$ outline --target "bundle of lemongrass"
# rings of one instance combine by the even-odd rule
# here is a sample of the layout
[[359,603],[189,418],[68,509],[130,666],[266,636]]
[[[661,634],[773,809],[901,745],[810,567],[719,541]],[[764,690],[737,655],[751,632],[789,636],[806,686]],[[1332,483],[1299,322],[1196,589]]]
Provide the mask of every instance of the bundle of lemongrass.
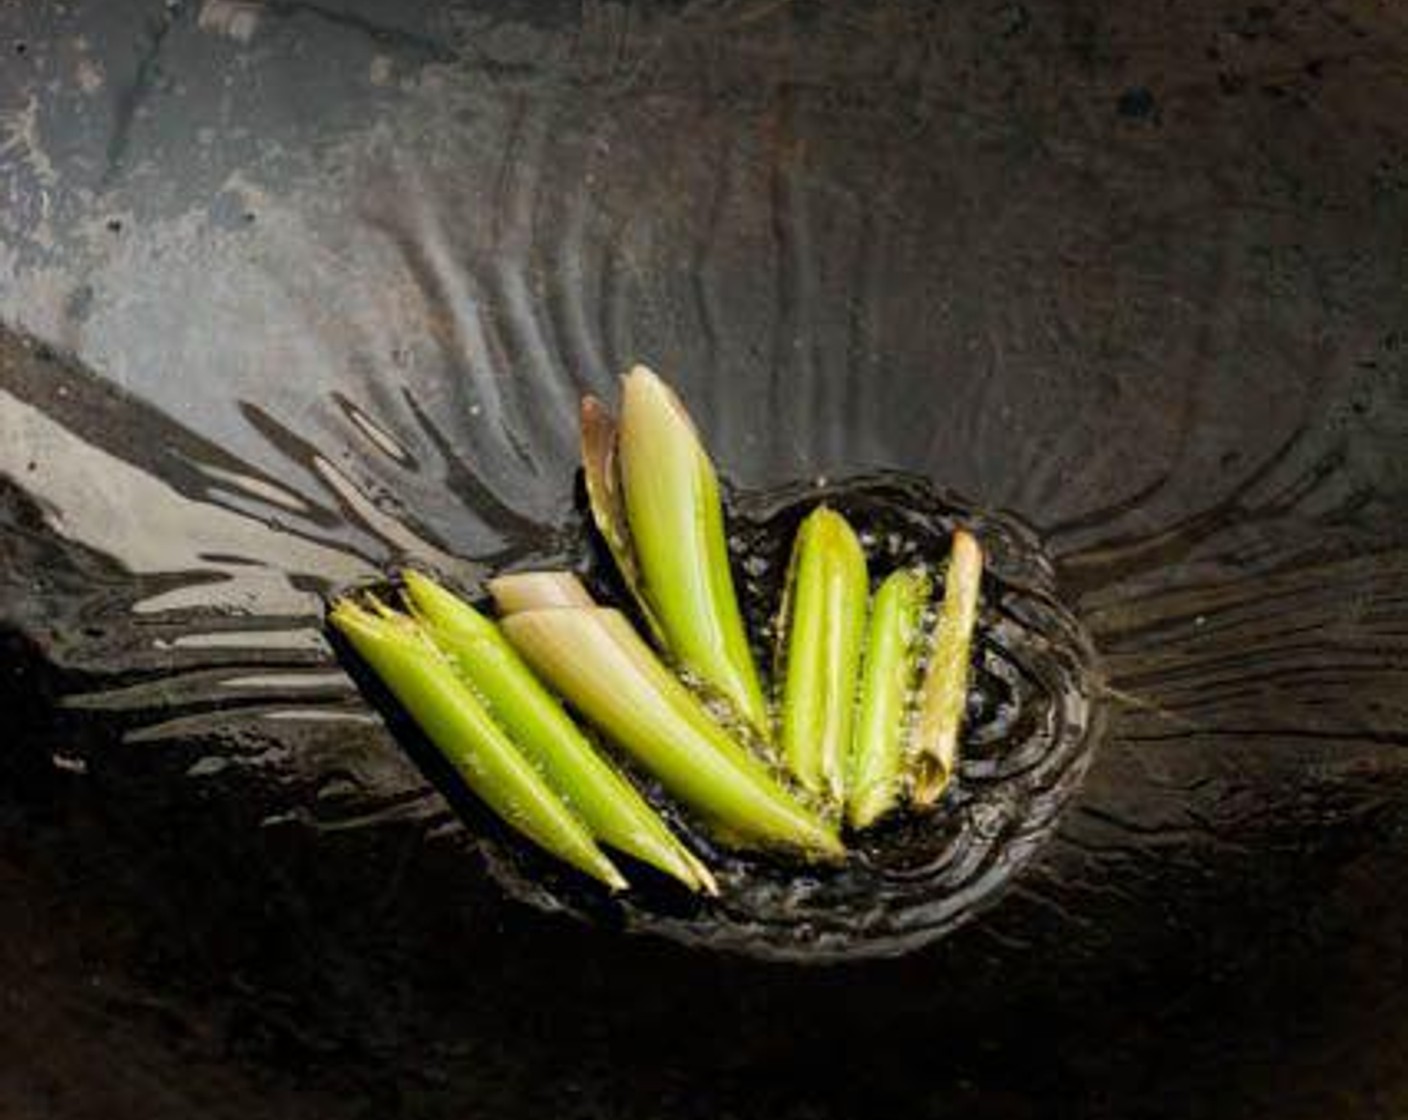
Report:
[[628,884],[600,844],[650,864],[696,891],[718,893],[712,874],[566,711],[565,703],[702,820],[723,844],[781,849],[818,861],[844,858],[839,822],[861,830],[906,801],[917,810],[933,806],[954,773],[983,561],[973,536],[955,532],[935,622],[930,628],[931,577],[922,566],[894,571],[871,593],[863,545],[842,514],[823,506],[806,517],[796,538],[777,628],[776,702],[770,706],[753,659],[733,584],[716,473],[678,397],[652,373],[640,366],[626,376],[619,425],[602,403],[589,397],[582,408],[583,467],[593,516],[653,638],[653,648],[618,609],[596,604],[574,574],[559,571],[504,575],[487,584],[501,619],[497,624],[420,572],[404,572],[401,611],[368,594],[350,594],[332,605],[331,620],[487,806],[537,845],[616,890]]

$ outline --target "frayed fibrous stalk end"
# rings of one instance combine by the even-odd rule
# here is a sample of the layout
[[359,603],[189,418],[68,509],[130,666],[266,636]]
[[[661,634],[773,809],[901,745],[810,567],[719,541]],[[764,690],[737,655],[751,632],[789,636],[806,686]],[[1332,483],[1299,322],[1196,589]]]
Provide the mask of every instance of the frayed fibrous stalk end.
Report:
[[638,365],[622,378],[623,397],[619,424],[594,397],[582,404],[582,443],[586,484],[594,519],[648,625],[671,659],[726,703],[763,738],[770,738],[767,706],[745,630],[732,575],[717,476],[695,428],[676,394],[649,369]]
[[912,802],[919,808],[935,805],[950,781],[956,765],[959,737],[966,707],[972,648],[981,588],[983,553],[974,536],[960,529],[954,535],[944,583],[944,595],[934,635],[928,670],[921,691],[911,746]]

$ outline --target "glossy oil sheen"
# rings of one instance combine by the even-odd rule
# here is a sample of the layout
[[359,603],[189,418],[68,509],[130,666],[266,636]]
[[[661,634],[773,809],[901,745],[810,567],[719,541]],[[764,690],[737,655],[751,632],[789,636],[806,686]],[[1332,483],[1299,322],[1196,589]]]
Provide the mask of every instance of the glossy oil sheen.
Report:
[[[679,812],[670,814],[717,875],[722,897],[684,902],[647,886],[620,899],[620,919],[628,930],[660,933],[686,943],[767,958],[817,962],[899,955],[933,941],[988,907],[1041,847],[1079,785],[1102,724],[1097,701],[1101,683],[1089,637],[1055,595],[1054,572],[1033,531],[1009,515],[993,515],[939,494],[923,480],[895,475],[734,495],[729,507],[735,560],[745,574],[741,607],[761,653],[767,649],[797,527],[822,502],[846,517],[868,547],[871,576],[879,580],[897,567],[942,563],[954,528],[961,525],[982,539],[990,559],[974,653],[975,672],[957,780],[932,814],[902,814],[880,827],[847,838],[852,854],[836,868],[733,852]],[[594,534],[576,562],[605,598],[615,577],[604,542]],[[552,904],[590,916],[594,909],[571,883],[553,893]],[[510,875],[505,886],[530,901],[545,902],[543,885]],[[508,852],[494,866],[506,871],[514,865]],[[662,811],[669,811],[669,800],[651,790]]]
[[[439,1117],[847,1120],[863,1115],[1358,1120],[1398,1115],[1407,1092],[1407,804],[1408,276],[1408,33],[1394,3],[806,3],[293,2],[33,0],[0,5],[0,977],[0,1113],[20,1119],[188,1120],[191,1116]],[[1107,732],[1053,831],[983,913],[923,951],[822,972],[621,935],[510,903],[485,869],[493,827],[364,699],[322,637],[322,594],[413,560],[460,586],[576,541],[577,402],[639,359],[679,387],[723,474],[748,492],[883,469],[909,473],[1035,526],[1055,565],[1058,592],[1102,655]]]

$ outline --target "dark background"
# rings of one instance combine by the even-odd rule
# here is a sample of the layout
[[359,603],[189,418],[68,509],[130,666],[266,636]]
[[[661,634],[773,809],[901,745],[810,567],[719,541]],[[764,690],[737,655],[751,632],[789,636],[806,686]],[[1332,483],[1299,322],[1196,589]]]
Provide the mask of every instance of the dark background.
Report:
[[[1172,1117],[1387,1118],[1408,1115],[1408,808],[1408,15],[1400,3],[809,3],[767,0],[675,4],[9,1],[0,12],[0,1116],[17,1119],[217,1117]],[[570,520],[575,401],[642,358],[680,385],[727,474],[747,486],[882,467],[909,469],[1040,525],[1110,675],[1109,732],[1078,800],[1041,856],[988,916],[937,946],[901,961],[820,970],[765,965],[587,929],[504,902],[467,836],[333,664],[320,632],[320,595],[408,557],[464,581],[550,537]]]

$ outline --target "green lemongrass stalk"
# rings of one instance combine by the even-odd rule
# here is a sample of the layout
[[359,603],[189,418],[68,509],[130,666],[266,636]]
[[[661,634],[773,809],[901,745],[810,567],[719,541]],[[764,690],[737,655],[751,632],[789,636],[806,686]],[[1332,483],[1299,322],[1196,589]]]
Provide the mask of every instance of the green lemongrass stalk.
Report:
[[880,584],[872,605],[862,664],[860,690],[847,785],[847,819],[853,828],[864,829],[895,807],[900,793],[903,744],[911,693],[918,678],[924,612],[933,586],[929,576],[918,568],[894,572]]
[[[717,894],[717,886],[711,874],[673,834],[635,788],[596,749],[518,655],[493,622],[422,573],[404,572],[406,595],[418,621],[488,708],[493,717],[582,819],[597,840],[637,858],[678,879],[693,890]],[[576,585],[589,606],[591,599]]]
[[[683,405],[667,385],[645,367],[637,366],[622,378],[623,398],[617,443],[621,489],[619,507],[623,505],[636,572],[634,586],[647,617],[673,659],[734,708],[736,714],[766,739],[769,726],[768,711],[737,600],[727,546],[721,499],[715,470]],[[619,537],[619,516],[608,510],[598,518],[614,524]]]
[[804,519],[794,544],[779,628],[782,688],[780,720],[782,757],[803,786],[812,793],[825,795],[838,805],[843,801],[868,594],[868,579],[863,548],[844,516],[823,506]]
[[790,795],[757,760],[714,720],[702,702],[659,660],[621,612],[606,608],[548,608],[519,611],[501,620],[502,631],[531,667],[580,713],[660,780],[667,790],[731,837],[750,845],[791,848],[820,858],[840,858],[845,851],[834,831]]
[[913,802],[920,807],[933,806],[948,785],[956,763],[959,736],[966,707],[972,645],[981,586],[983,554],[974,536],[959,529],[954,534],[945,580],[943,601],[936,627],[927,674],[922,688],[912,741]]
[[626,889],[628,882],[596,844],[586,826],[556,794],[546,780],[516,748],[429,636],[412,620],[381,607],[374,613],[347,598],[334,604],[329,618],[465,780],[470,789],[500,818],[548,852],[616,890]]

